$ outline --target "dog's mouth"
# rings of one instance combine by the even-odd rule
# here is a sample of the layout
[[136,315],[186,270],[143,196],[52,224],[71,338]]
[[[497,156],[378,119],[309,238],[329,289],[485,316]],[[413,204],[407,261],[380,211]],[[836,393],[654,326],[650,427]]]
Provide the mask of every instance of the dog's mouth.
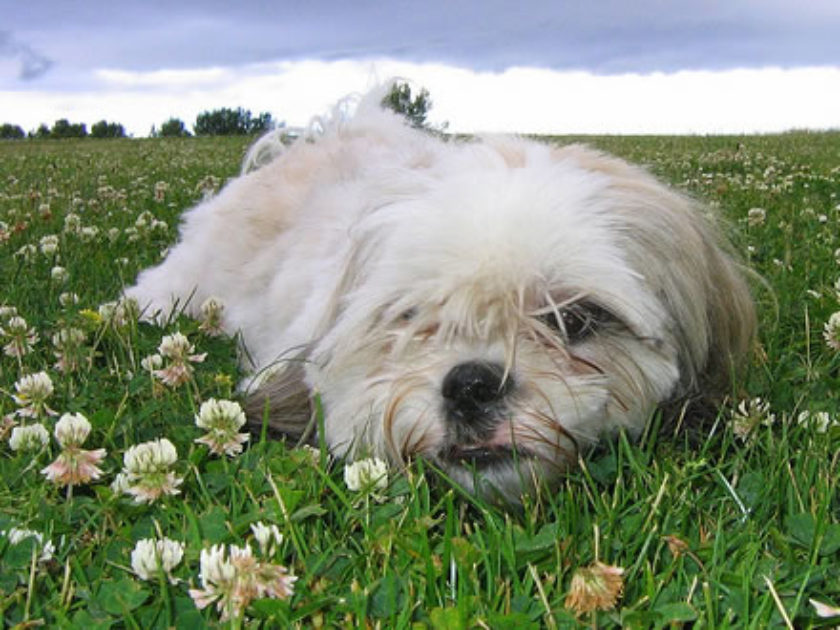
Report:
[[532,458],[533,454],[520,447],[516,448],[510,445],[470,445],[466,446],[452,445],[443,450],[439,455],[440,459],[449,464],[480,470]]

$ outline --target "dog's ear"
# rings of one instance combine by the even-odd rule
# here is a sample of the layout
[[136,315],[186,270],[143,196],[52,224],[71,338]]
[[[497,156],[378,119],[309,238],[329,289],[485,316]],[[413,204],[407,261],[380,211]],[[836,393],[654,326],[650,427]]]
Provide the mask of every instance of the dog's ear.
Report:
[[269,375],[252,391],[246,395],[245,410],[251,429],[258,434],[265,425],[270,434],[286,439],[296,444],[314,443],[315,433],[313,408],[310,391],[305,381],[304,360],[292,360],[276,373]]
[[710,336],[706,363],[700,375],[700,388],[720,394],[730,393],[733,383],[733,375],[741,368],[753,349],[757,328],[757,320],[754,301],[747,280],[750,273],[742,263],[716,225],[704,225],[703,233],[705,242],[705,278],[707,302],[706,307]]

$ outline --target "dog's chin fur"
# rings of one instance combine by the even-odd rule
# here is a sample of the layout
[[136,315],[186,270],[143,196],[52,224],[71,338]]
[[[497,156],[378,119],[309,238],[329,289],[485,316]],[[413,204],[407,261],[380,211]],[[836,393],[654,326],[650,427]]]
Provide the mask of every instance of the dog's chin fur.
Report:
[[353,117],[336,116],[284,150],[266,138],[251,153],[268,163],[239,177],[185,215],[180,240],[161,265],[143,272],[129,291],[149,316],[165,316],[177,307],[194,315],[208,296],[223,300],[226,331],[242,334],[244,365],[254,375],[245,383],[252,415],[286,434],[303,435],[311,419],[310,395],[316,391],[323,403],[325,440],[333,454],[350,457],[379,456],[398,464],[421,456],[473,491],[514,501],[535,484],[554,482],[576,460],[579,450],[620,429],[639,434],[656,408],[698,396],[714,396],[730,385],[732,368],[747,349],[754,332],[754,310],[746,284],[706,209],[624,162],[578,145],[558,148],[518,138],[496,136],[456,143],[408,126],[403,119],[379,107],[380,92],[363,99]]

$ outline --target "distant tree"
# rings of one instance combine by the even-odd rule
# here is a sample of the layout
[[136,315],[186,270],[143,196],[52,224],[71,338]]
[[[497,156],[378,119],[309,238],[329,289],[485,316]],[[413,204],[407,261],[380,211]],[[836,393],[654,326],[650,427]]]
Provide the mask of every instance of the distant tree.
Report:
[[50,137],[59,139],[68,138],[83,138],[87,136],[87,131],[85,123],[75,123],[71,124],[67,119],[59,119],[54,124],[50,132]]
[[37,130],[29,132],[28,137],[38,139],[46,139],[50,138],[51,133],[49,128],[45,123],[41,123]]
[[262,112],[257,117],[252,119],[249,133],[254,134],[261,134],[267,132],[274,126],[274,122],[270,113],[266,112]]
[[20,126],[8,123],[4,123],[0,128],[0,138],[5,139],[21,139],[25,137],[25,133]]
[[90,136],[94,138],[120,138],[125,137],[125,130],[122,124],[116,123],[112,123],[102,120],[91,126]]
[[404,115],[415,128],[428,128],[427,119],[428,112],[433,107],[428,90],[421,88],[418,95],[413,98],[411,88],[408,83],[396,81],[391,90],[382,101],[383,106],[387,107],[400,114]]
[[272,126],[272,116],[268,113],[262,113],[254,119],[251,112],[240,107],[236,109],[224,108],[203,112],[198,115],[194,127],[195,135],[248,135],[264,132]]
[[185,124],[182,120],[173,117],[169,119],[161,125],[160,130],[156,132],[159,137],[187,137],[191,135],[187,129]]

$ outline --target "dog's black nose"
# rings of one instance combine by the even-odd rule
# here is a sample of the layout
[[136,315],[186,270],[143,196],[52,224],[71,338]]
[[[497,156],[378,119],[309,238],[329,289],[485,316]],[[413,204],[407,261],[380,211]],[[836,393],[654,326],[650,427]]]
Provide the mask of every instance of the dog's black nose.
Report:
[[483,362],[465,362],[457,365],[451,369],[443,380],[442,391],[449,417],[466,422],[484,419],[495,403],[503,398],[510,386],[510,379],[504,379],[504,368],[498,364]]

